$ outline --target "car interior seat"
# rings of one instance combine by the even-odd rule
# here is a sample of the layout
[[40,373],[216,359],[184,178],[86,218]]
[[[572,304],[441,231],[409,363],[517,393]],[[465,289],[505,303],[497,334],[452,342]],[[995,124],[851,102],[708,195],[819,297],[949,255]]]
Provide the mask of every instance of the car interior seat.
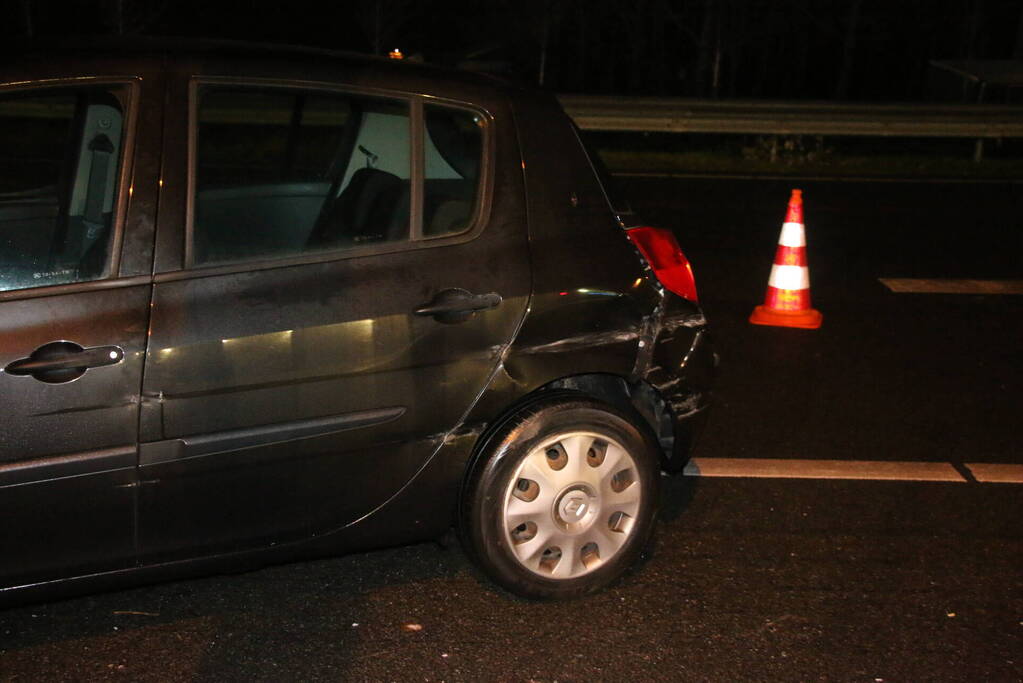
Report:
[[394,174],[370,167],[357,169],[347,186],[336,199],[331,202],[308,241],[309,246],[319,248],[347,244],[391,241],[402,238],[407,234],[409,214],[409,184]]

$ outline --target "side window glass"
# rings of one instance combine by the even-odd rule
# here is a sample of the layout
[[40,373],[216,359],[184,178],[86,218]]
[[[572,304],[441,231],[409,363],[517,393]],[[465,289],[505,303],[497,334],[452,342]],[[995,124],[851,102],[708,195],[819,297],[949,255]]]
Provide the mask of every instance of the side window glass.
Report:
[[429,105],[424,108],[426,129],[425,142],[425,167],[423,233],[426,238],[461,232],[469,228],[476,213],[480,189],[480,171],[482,160],[482,121],[480,116],[465,110]]
[[101,279],[108,268],[122,148],[124,109],[115,91],[96,89],[76,89],[0,96],[0,291]]
[[195,157],[196,177],[193,204],[193,261],[198,264],[288,255],[409,239],[411,158],[409,104],[398,100],[325,93],[210,87],[200,91]]

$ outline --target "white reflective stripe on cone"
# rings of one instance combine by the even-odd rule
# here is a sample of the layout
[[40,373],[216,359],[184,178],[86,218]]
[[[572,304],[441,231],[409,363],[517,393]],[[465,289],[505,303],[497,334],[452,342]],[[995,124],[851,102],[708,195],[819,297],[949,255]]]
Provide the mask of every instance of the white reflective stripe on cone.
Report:
[[801,223],[787,222],[783,224],[778,243],[783,246],[790,247],[806,247],[804,224]]
[[769,279],[769,286],[779,289],[790,290],[808,289],[810,285],[809,280],[808,268],[801,266],[782,265],[774,264],[772,268]]

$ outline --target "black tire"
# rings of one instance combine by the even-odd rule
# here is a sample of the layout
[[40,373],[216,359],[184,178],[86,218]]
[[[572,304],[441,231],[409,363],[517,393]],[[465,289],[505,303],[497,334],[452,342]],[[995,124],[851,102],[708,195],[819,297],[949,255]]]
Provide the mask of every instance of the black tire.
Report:
[[532,402],[504,420],[487,441],[469,473],[461,502],[460,531],[466,550],[489,577],[514,594],[533,599],[568,599],[600,590],[616,580],[638,560],[653,531],[659,494],[659,460],[656,442],[638,414],[631,414],[581,394],[558,392]]

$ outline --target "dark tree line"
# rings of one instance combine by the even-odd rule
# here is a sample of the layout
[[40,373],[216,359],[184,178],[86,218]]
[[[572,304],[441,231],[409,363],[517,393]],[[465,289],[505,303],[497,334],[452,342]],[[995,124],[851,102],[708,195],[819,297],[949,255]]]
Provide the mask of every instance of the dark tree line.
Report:
[[5,19],[0,30],[7,35],[42,36],[76,33],[177,35],[296,43],[383,54],[396,47],[426,60],[496,70],[560,91],[733,98],[746,97],[909,100],[923,96],[930,59],[1023,59],[1023,0],[480,0],[437,3],[413,0],[352,0],[330,3],[295,0],[290,2],[199,0],[0,0]]
[[561,91],[608,92],[706,97],[802,97],[848,99],[912,99],[922,96],[930,60],[1023,58],[1023,3],[1018,0],[692,0],[634,0],[628,3],[601,0],[548,2],[545,10],[557,27],[546,47],[546,83]]

